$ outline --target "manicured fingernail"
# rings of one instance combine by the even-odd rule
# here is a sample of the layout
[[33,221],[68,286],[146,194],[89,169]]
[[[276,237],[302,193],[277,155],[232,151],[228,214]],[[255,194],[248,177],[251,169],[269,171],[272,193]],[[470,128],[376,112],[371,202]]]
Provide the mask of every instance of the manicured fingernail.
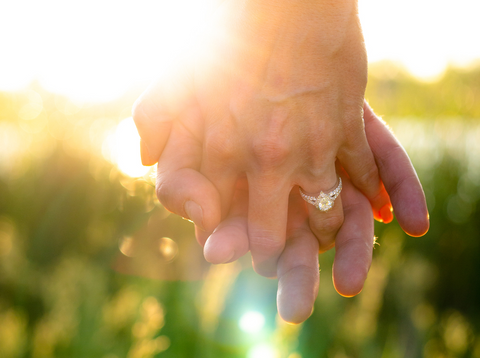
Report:
[[142,165],[146,166],[150,166],[154,164],[156,163],[154,161],[153,163],[147,146],[144,141],[140,140],[140,150]]
[[185,211],[189,219],[193,221],[195,225],[202,229],[203,230],[205,230],[203,224],[203,211],[201,207],[199,205],[192,201],[187,201],[184,206]]
[[383,223],[387,224],[391,222],[393,219],[393,208],[389,205],[387,204],[381,208],[379,213],[382,219]]

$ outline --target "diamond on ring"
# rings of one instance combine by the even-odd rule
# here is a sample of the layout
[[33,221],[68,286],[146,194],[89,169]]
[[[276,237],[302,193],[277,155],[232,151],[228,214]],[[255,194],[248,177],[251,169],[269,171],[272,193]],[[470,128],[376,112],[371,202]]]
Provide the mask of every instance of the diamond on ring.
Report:
[[315,206],[319,210],[325,212],[329,211],[333,208],[335,199],[338,197],[342,189],[342,181],[339,176],[339,183],[337,187],[331,191],[327,193],[322,192],[316,197],[310,196],[304,193],[300,187],[300,193],[303,199],[307,202]]

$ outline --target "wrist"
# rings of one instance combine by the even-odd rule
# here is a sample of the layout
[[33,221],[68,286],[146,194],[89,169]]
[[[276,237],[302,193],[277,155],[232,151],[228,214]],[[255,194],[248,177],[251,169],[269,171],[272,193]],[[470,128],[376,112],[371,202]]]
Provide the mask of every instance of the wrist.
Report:
[[238,0],[243,2],[242,3],[240,12],[246,20],[245,25],[250,28],[257,34],[261,36],[272,31],[275,38],[279,35],[278,29],[282,29],[287,32],[293,33],[298,32],[304,33],[305,29],[314,32],[329,33],[340,31],[348,27],[353,23],[358,22],[358,11],[357,0]]
[[312,11],[335,16],[352,13],[356,13],[358,8],[358,0],[239,0],[244,3],[245,7],[250,9],[269,14],[272,16],[281,16],[292,17],[306,11]]
[[261,41],[266,44],[281,43],[288,47],[296,47],[300,41],[312,42],[313,47],[319,47],[322,52],[327,48],[335,53],[351,35],[362,34],[359,26],[357,0],[241,0],[243,4],[240,11],[240,23],[246,35]]

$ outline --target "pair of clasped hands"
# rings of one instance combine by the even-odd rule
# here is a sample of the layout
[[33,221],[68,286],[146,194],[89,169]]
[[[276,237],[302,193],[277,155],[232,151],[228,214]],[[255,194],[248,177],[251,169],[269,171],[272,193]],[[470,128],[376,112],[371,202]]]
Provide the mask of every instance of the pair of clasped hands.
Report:
[[[154,84],[138,99],[134,107],[133,116],[141,138],[142,162],[146,165],[158,164],[156,189],[158,198],[167,209],[194,222],[199,243],[204,246],[205,259],[214,264],[233,262],[250,251],[255,272],[267,277],[278,277],[277,311],[286,322],[299,323],[310,317],[318,291],[319,273],[318,253],[336,247],[332,279],[336,289],[342,296],[354,296],[361,291],[371,263],[374,240],[373,218],[388,224],[393,218],[393,208],[400,225],[407,234],[420,237],[428,230],[429,220],[423,190],[407,154],[383,121],[375,115],[363,98],[367,79],[367,60],[355,2],[351,0],[230,0],[223,3],[217,15],[214,29],[191,66],[173,74],[171,80]],[[301,197],[299,188],[312,197],[330,191],[338,185],[339,177],[343,183],[343,189],[330,211],[320,211]]]

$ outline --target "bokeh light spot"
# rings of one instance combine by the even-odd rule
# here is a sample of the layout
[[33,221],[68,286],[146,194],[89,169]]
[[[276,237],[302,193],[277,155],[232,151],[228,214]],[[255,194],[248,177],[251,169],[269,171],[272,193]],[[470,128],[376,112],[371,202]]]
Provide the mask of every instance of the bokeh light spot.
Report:
[[277,351],[271,346],[267,344],[259,344],[250,349],[247,356],[249,358],[277,358],[278,356]]
[[4,176],[11,175],[13,169],[21,163],[21,158],[30,145],[28,136],[25,136],[17,126],[11,123],[5,122],[0,122],[0,176]]
[[119,249],[121,252],[123,254],[128,257],[133,257],[134,255],[134,239],[131,237],[125,237],[120,241],[119,245]]
[[167,237],[162,237],[164,238],[159,239],[159,243],[158,246],[160,254],[168,261],[170,261],[174,259],[178,252],[178,246],[175,241]]
[[265,323],[265,318],[263,314],[259,312],[254,311],[247,312],[240,318],[239,325],[242,331],[249,333],[256,333],[260,332],[263,327]]

